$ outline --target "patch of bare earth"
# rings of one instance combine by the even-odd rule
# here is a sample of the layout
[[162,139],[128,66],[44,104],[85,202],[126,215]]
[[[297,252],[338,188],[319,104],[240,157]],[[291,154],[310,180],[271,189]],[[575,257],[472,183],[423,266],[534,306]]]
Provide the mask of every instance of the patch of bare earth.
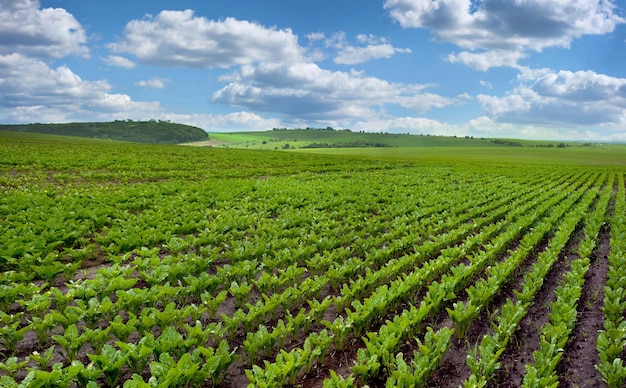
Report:
[[201,141],[197,142],[183,143],[179,145],[191,146],[202,147],[207,147],[218,146],[224,144],[222,141],[216,140],[209,140],[207,141]]

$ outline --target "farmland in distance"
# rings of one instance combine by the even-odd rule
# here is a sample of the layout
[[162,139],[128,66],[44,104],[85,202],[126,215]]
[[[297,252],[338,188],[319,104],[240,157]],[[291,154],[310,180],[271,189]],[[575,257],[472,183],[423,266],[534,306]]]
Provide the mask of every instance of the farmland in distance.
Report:
[[616,145],[581,147],[514,147],[489,143],[464,147],[462,138],[437,147],[315,148],[276,151],[135,144],[5,132],[0,137],[0,386],[243,387],[447,386],[623,386],[625,381],[626,301],[624,148]]

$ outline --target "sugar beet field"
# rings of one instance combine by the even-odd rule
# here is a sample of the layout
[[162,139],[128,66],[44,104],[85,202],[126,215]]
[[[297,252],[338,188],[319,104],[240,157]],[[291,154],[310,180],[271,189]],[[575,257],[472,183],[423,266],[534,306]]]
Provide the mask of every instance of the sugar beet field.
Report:
[[519,162],[461,164],[453,162],[385,161],[362,158],[274,152],[156,146],[86,141],[65,141],[24,135],[0,139],[0,386],[5,387],[351,387],[490,386],[494,387],[619,386],[625,385],[626,307],[626,200],[624,168],[526,165]]

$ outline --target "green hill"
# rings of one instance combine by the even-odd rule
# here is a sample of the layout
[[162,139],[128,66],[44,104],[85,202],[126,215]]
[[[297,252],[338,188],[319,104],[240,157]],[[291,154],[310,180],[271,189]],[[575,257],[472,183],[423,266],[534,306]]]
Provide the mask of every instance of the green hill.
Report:
[[[503,139],[493,139],[466,137],[398,134],[353,132],[346,130],[305,129],[301,130],[277,130],[250,132],[218,133],[210,133],[211,142],[197,145],[207,145],[234,148],[263,149],[269,150],[288,149],[315,149],[360,148],[437,147],[556,147],[561,143],[553,141],[530,141]],[[563,146],[573,146],[573,143],[563,144]]]
[[208,134],[203,130],[196,127],[164,121],[133,121],[129,120],[121,121],[117,120],[113,122],[95,122],[48,124],[0,125],[0,130],[70,136],[115,140],[143,143],[151,143],[174,144],[208,140]]

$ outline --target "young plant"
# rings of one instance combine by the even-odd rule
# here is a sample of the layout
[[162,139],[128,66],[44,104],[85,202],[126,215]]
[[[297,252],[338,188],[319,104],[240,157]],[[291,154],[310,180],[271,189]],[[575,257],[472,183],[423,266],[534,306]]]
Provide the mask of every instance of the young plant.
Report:
[[159,337],[155,339],[154,354],[159,360],[162,353],[168,353],[172,355],[177,358],[179,357],[188,350],[184,339],[182,335],[177,332],[175,328],[171,326],[167,326],[163,331]]
[[32,318],[30,326],[35,333],[37,337],[40,347],[47,346],[50,340],[50,334],[52,330],[56,325],[53,314],[46,314],[46,316],[42,319],[38,317],[34,317]]
[[243,343],[243,348],[248,357],[248,362],[251,364],[256,364],[260,357],[264,356],[273,346],[274,339],[267,329],[265,325],[260,325],[257,331],[248,332],[246,338]]
[[322,319],[322,324],[326,326],[330,330],[333,335],[335,346],[338,350],[343,350],[345,347],[346,341],[352,330],[352,319],[350,318],[344,319],[344,317],[340,315],[331,323],[331,322]]
[[109,322],[110,328],[110,332],[116,337],[118,341],[126,342],[132,333],[136,332],[139,322],[136,316],[132,313],[128,313],[129,317],[127,322],[123,322],[122,317],[118,315],[114,319],[113,321]]
[[47,311],[51,304],[51,299],[47,295],[43,294],[33,294],[30,300],[18,300],[18,303],[21,304],[32,317],[37,317],[43,319]]
[[162,353],[159,358],[159,361],[151,362],[150,369],[152,375],[149,380],[149,386],[166,387],[183,387],[190,386],[198,369],[198,365],[193,362],[189,353],[185,353],[177,362],[167,353]]
[[364,348],[359,348],[357,354],[358,364],[354,365],[351,369],[352,373],[362,382],[360,383],[366,384],[374,379],[378,377],[381,367],[381,365],[378,354],[369,354]]
[[52,337],[63,349],[65,353],[64,357],[66,361],[70,363],[75,360],[87,338],[79,333],[76,325],[72,324],[66,328],[62,335],[53,335]]
[[35,351],[28,357],[32,360],[38,365],[40,370],[44,370],[46,371],[50,370],[54,358],[54,354],[55,346],[51,346],[42,354],[36,351]]
[[119,350],[110,345],[106,344],[102,349],[102,353],[97,355],[89,354],[88,357],[92,360],[96,367],[104,373],[106,382],[110,388],[116,386],[119,375],[122,369],[125,365],[129,355],[127,352]]
[[97,328],[93,330],[87,327],[82,328],[84,330],[83,334],[87,341],[91,346],[95,353],[101,353],[103,347],[110,339],[109,333],[111,328],[110,326],[105,329]]
[[206,292],[202,293],[200,298],[202,302],[207,308],[207,312],[210,319],[215,318],[216,312],[219,307],[226,299],[228,295],[228,290],[223,290],[216,295],[212,295],[212,293]]
[[116,344],[120,349],[128,354],[128,363],[130,370],[137,374],[141,374],[153,358],[155,342],[153,334],[149,334],[142,338],[137,345],[132,343],[116,342]]
[[446,309],[451,319],[456,326],[456,333],[457,337],[461,339],[465,338],[468,329],[474,319],[478,314],[480,310],[478,306],[475,306],[470,303],[455,302],[452,309],[448,308]]
[[200,382],[210,379],[214,386],[219,386],[223,381],[226,374],[226,370],[239,359],[239,356],[235,354],[236,349],[230,350],[227,342],[223,340],[217,348],[207,348],[200,346],[195,349],[193,353],[195,360],[199,357],[204,358],[204,364],[200,369],[198,375]]
[[0,329],[0,339],[5,349],[5,351],[11,355],[15,354],[17,350],[17,344],[24,338],[24,334],[29,330],[29,326],[20,327],[23,313],[19,313],[10,315],[0,311],[0,321],[3,325]]
[[98,378],[102,375],[102,371],[95,366],[94,363],[90,363],[85,367],[80,361],[76,360],[70,365],[75,366],[80,368],[76,376],[76,384],[78,388],[97,388],[98,386],[96,383]]
[[77,260],[79,261],[70,262],[63,265],[62,269],[63,277],[66,282],[68,282],[73,279],[78,271],[82,266],[82,260]]
[[27,356],[23,361],[19,362],[17,357],[13,356],[14,357],[10,357],[4,361],[0,361],[0,370],[4,371],[7,375],[14,379],[19,371],[23,369],[29,362],[29,358]]
[[352,375],[345,379],[344,377],[337,375],[336,371],[330,370],[330,377],[324,380],[323,384],[323,388],[356,388],[357,386],[355,381],[355,377]]
[[49,387],[68,388],[72,386],[72,384],[77,376],[83,368],[82,364],[72,364],[65,369],[60,361],[59,363],[55,363],[50,371],[45,371],[29,368],[30,370],[27,379],[32,378],[32,383],[27,387]]
[[233,281],[230,286],[229,291],[235,298],[239,307],[245,306],[246,301],[249,300],[249,295],[253,288],[253,286],[244,281],[240,283]]

